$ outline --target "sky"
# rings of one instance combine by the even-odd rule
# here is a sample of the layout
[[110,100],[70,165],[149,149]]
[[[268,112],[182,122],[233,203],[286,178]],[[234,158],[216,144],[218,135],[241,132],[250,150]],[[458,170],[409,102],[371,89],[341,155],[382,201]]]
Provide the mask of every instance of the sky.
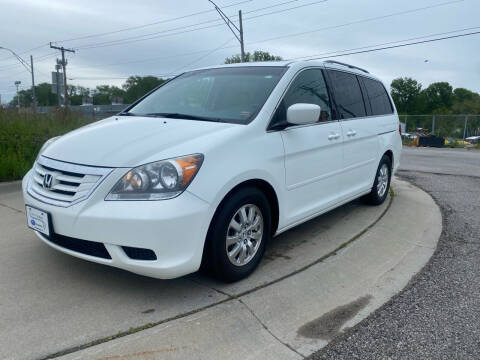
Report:
[[[240,52],[239,43],[208,0],[81,0],[0,0],[0,46],[11,49],[27,61],[33,56],[36,83],[49,82],[60,52],[49,48],[49,43],[75,49],[75,53],[67,53],[67,76],[69,84],[93,87],[104,84],[121,86],[130,75],[169,75],[199,67],[221,64],[227,57]],[[238,10],[242,10],[246,51],[263,50],[290,59],[324,54],[323,56],[345,54],[344,50],[378,48],[380,44],[393,43],[398,44],[480,31],[480,0],[362,0],[216,0],[217,5],[233,20],[237,21]],[[480,92],[480,34],[404,47],[338,57],[333,59],[366,68],[389,84],[394,78],[407,76],[416,79],[425,87],[435,81],[447,81],[454,87],[461,87]],[[10,101],[15,94],[14,80],[21,81],[20,90],[31,87],[31,76],[9,52],[0,49],[0,94],[2,103]]]

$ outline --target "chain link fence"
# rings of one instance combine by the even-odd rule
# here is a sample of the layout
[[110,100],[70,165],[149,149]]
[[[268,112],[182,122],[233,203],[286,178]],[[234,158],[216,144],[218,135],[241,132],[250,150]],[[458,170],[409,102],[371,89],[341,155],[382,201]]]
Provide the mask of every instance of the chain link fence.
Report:
[[480,136],[480,115],[473,115],[455,114],[453,115],[399,115],[400,120],[404,133],[415,135],[422,134],[429,134],[445,138],[449,138],[459,140],[463,140],[470,137]]
[[[83,116],[89,118],[97,120],[109,117],[117,114],[130,105],[128,104],[115,104],[113,105],[91,105],[69,106],[69,108],[71,111],[79,113]],[[44,106],[42,107],[38,107],[37,110],[38,113],[46,114],[57,111],[57,107],[53,106]]]

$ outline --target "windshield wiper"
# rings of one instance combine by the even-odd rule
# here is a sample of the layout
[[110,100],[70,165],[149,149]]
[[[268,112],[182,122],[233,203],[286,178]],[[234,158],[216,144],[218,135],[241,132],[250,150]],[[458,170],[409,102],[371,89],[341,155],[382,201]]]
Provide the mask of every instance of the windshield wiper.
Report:
[[160,117],[176,119],[197,120],[215,122],[222,122],[222,119],[218,118],[208,117],[195,115],[178,113],[149,113],[147,114],[142,114],[138,116],[142,116]]
[[122,112],[117,115],[122,116],[138,116],[138,115],[133,113],[127,112]]

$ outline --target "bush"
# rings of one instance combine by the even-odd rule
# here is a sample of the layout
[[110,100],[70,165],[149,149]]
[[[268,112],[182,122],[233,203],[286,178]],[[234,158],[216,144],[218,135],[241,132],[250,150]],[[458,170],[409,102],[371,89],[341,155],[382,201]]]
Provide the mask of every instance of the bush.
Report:
[[4,110],[0,109],[0,181],[9,181],[21,179],[32,166],[39,151],[44,142],[53,137],[64,134],[70,131],[94,121],[91,119],[84,118],[79,115],[64,110],[60,110],[56,113],[46,115],[44,114],[20,113],[15,110]]

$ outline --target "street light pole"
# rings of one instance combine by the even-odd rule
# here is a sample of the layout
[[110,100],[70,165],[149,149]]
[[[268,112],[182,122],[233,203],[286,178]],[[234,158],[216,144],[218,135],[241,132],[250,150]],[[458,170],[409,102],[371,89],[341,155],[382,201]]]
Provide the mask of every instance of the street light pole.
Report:
[[[33,58],[30,54],[30,59],[31,61],[29,65],[23,58],[22,58],[12,50],[8,48],[0,46],[0,50],[1,49],[8,51],[13,55],[14,55],[17,60],[24,66],[27,71],[31,73],[32,79],[32,94],[33,108],[35,112],[36,110],[36,101],[35,88],[34,77],[33,62]],[[17,91],[18,93],[18,88]]]

